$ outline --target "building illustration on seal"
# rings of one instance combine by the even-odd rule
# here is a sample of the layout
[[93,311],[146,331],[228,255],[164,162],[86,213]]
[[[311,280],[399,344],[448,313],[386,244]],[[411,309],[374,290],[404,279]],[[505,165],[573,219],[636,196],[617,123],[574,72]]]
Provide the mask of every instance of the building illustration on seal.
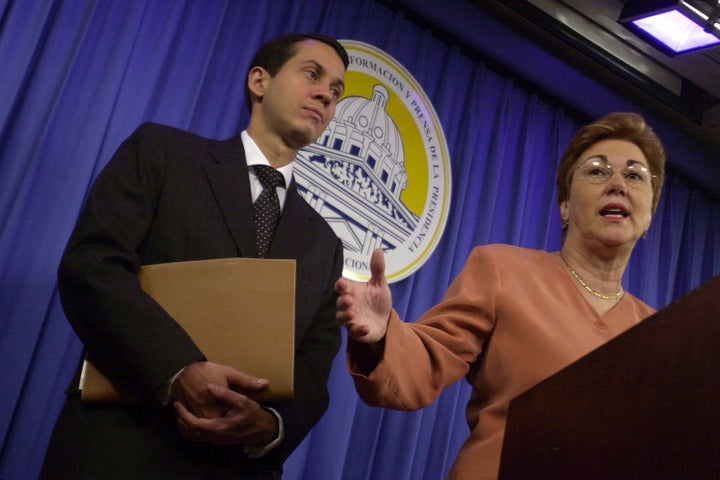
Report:
[[385,109],[389,96],[387,88],[376,84],[371,99],[358,96],[347,97],[338,102],[335,117],[317,141],[300,151],[299,161],[295,163],[294,172],[298,186],[306,201],[325,218],[343,242],[345,250],[369,256],[374,249],[392,250],[407,240],[419,223],[419,216],[408,209],[401,200],[401,195],[408,183],[402,137],[397,127]]
[[345,96],[337,103],[334,117],[316,142],[300,150],[293,171],[298,188],[305,199],[330,225],[343,243],[344,255],[343,276],[360,281],[370,279],[370,259],[373,251],[380,248],[385,252],[385,276],[390,284],[411,275],[429,258],[443,233],[451,198],[451,178],[449,154],[440,122],[432,105],[418,83],[404,67],[380,49],[366,43],[353,40],[340,40],[350,56],[345,78]]

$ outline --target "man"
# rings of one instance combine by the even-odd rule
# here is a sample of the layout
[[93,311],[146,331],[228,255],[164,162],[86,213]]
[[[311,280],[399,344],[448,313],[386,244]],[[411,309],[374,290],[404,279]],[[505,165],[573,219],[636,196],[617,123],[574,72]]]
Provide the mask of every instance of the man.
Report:
[[[247,129],[228,141],[208,140],[178,129],[145,123],[123,143],[94,184],[59,267],[59,289],[66,314],[97,366],[145,401],[140,406],[84,405],[74,382],[55,428],[43,470],[43,478],[83,479],[280,478],[283,462],[324,413],[328,403],[327,378],[341,338],[334,320],[336,295],[332,287],[342,272],[342,244],[323,219],[300,197],[292,176],[292,163],[300,149],[317,139],[333,117],[337,100],[342,96],[348,57],[341,44],[325,35],[288,35],[265,44],[256,54],[247,75],[246,96],[252,112]],[[137,274],[141,265],[237,256],[295,259],[297,272],[295,388],[293,400],[262,405],[250,399],[251,393],[267,386],[267,381],[209,361],[171,317],[138,287]],[[263,189],[258,165],[270,165],[282,174],[277,190],[282,213],[266,254],[256,242],[252,205]]]

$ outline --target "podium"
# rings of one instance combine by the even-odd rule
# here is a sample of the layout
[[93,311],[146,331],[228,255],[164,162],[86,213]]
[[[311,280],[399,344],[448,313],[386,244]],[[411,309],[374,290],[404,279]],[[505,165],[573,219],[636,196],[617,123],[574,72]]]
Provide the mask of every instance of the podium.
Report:
[[717,276],[662,310],[512,400],[509,408],[499,476],[500,480],[559,479],[673,479],[720,479],[720,276]]

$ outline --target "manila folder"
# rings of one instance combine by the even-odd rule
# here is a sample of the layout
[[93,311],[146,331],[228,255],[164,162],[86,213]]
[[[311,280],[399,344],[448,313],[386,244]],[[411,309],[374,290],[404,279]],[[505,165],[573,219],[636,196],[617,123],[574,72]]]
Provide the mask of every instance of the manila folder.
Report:
[[[187,332],[209,361],[234,367],[242,372],[269,380],[269,387],[253,397],[258,400],[278,401],[292,398],[294,381],[295,259],[223,258],[219,259],[177,262],[143,266],[139,274],[141,288],[157,301]],[[80,382],[82,399],[86,402],[109,402],[132,401],[132,396],[120,391],[86,357]]]

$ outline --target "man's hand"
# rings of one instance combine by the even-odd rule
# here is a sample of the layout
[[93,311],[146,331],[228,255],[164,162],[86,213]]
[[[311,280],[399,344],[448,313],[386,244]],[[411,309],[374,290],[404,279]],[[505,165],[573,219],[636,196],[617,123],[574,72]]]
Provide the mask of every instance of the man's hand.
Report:
[[245,374],[231,367],[209,362],[194,362],[186,367],[174,382],[171,391],[171,400],[181,403],[187,411],[200,418],[213,418],[225,416],[232,405],[223,401],[225,397],[219,397],[209,389],[211,385],[222,387],[226,389],[230,388],[248,394],[261,391],[268,386],[268,380]]
[[382,249],[376,249],[373,253],[371,259],[371,278],[367,283],[354,282],[341,277],[335,284],[335,289],[338,294],[336,320],[341,326],[345,326],[350,337],[357,342],[369,344],[374,344],[383,340],[387,329],[387,325],[392,306],[391,292],[384,273],[385,267],[384,255]]
[[221,386],[209,384],[207,391],[213,398],[216,404],[222,405],[226,408],[224,416],[211,418],[202,418],[192,413],[180,402],[174,402],[178,427],[182,437],[186,440],[204,442],[219,445],[264,445],[269,443],[277,437],[279,428],[277,419],[274,415],[246,396]]

